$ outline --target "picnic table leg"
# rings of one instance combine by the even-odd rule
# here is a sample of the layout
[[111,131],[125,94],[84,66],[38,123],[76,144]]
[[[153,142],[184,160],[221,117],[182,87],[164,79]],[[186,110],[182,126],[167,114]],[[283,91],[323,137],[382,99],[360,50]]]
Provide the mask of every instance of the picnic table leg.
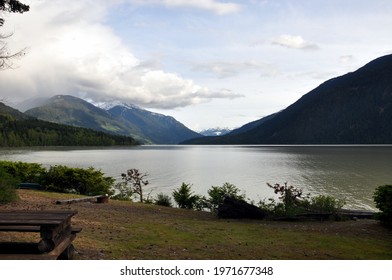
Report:
[[74,256],[75,252],[75,249],[73,244],[71,244],[59,255],[58,259],[61,260],[72,260]]
[[54,227],[50,226],[41,226],[40,234],[41,238],[40,242],[38,243],[38,247],[39,251],[44,253],[52,251],[62,240],[71,234],[71,227],[70,218],[66,220],[65,219],[64,223]]

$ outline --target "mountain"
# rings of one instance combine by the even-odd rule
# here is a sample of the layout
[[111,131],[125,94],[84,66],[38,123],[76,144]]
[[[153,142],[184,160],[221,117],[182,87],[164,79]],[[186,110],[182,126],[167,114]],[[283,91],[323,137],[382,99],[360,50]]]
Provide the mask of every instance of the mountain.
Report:
[[55,123],[87,128],[113,134],[132,136],[137,140],[144,143],[148,141],[138,127],[130,125],[126,125],[115,120],[110,113],[82,99],[68,95],[58,95],[48,99],[45,103],[40,106],[27,110],[24,114],[43,120]]
[[232,130],[228,128],[222,128],[216,127],[218,128],[211,128],[200,131],[199,133],[204,136],[221,136],[230,133]]
[[13,107],[22,112],[24,112],[30,109],[44,105],[49,102],[49,99],[51,98],[45,97],[38,97],[34,98],[30,98],[18,103]]
[[17,120],[21,120],[26,119],[29,117],[17,110],[4,104],[5,103],[0,102],[0,116],[11,118]]
[[122,145],[134,145],[138,143],[133,138],[119,135],[113,135],[89,129],[57,124],[40,120],[26,115],[21,112],[10,107],[0,102],[0,147],[42,146],[99,146]]
[[248,125],[247,129],[219,137],[198,138],[184,143],[191,144],[392,144],[392,55],[387,55],[374,60],[362,67],[356,71],[327,81],[303,96],[297,101],[285,109],[271,116]]
[[176,120],[172,117],[148,111],[139,107],[124,104],[120,105],[116,105],[107,111],[118,121],[124,124],[134,125],[138,127],[148,139],[157,144],[177,144],[183,141],[200,136],[201,135],[189,129],[181,123]]
[[172,117],[159,114],[148,111],[135,106],[117,103],[112,106],[108,106],[104,109],[96,106],[82,99],[68,95],[59,95],[48,99],[46,103],[38,107],[27,110],[26,114],[42,120],[58,123],[89,128],[114,134],[131,136],[141,143],[148,144],[176,144],[183,141],[200,136],[200,135],[187,128]]
[[278,114],[276,113],[269,115],[258,120],[248,123],[244,125],[239,128],[235,129],[228,134],[230,135],[235,135],[243,133],[257,127],[270,120],[275,116]]

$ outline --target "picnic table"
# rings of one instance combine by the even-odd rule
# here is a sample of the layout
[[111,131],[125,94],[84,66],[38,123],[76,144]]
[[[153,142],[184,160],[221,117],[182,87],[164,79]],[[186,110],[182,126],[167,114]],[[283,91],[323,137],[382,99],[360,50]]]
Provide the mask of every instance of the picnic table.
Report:
[[13,242],[2,242],[0,239],[0,259],[56,259],[61,258],[68,259],[72,259],[74,251],[72,241],[76,238],[76,234],[81,231],[81,228],[74,228],[71,224],[71,218],[78,213],[74,210],[50,210],[40,211],[18,210],[16,211],[0,211],[0,232],[40,232],[40,238],[39,243]]

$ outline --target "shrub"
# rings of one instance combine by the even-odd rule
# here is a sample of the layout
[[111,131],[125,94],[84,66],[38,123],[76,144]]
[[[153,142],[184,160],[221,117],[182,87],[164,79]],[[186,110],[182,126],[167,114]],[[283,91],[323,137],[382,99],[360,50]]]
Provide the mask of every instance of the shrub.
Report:
[[114,185],[114,191],[115,193],[112,197],[111,195],[111,199],[122,200],[127,201],[131,201],[132,199],[133,192],[131,188],[130,189],[126,182],[119,182]]
[[48,190],[67,193],[75,193],[85,195],[96,195],[113,194],[112,187],[115,180],[111,177],[105,177],[103,173],[99,170],[96,170],[92,167],[86,169],[80,168],[72,168],[60,165],[58,166],[51,166],[45,175],[44,180],[44,184]]
[[310,210],[315,211],[321,213],[335,213],[344,206],[345,202],[342,200],[337,199],[331,196],[322,195],[318,195],[320,196],[312,197],[308,207],[309,207]]
[[382,185],[384,186],[379,186],[376,190],[374,194],[374,200],[376,204],[376,207],[382,212],[378,213],[377,217],[383,224],[387,226],[392,227],[392,185]]
[[42,179],[46,172],[45,168],[42,167],[41,164],[33,163],[20,162],[4,161],[0,161],[0,167],[7,173],[18,181],[20,182],[41,183]]
[[174,199],[180,208],[191,209],[195,208],[196,204],[200,200],[200,196],[195,195],[194,196],[192,191],[191,190],[191,185],[189,184],[182,183],[181,187],[176,190],[173,191],[173,195]]
[[295,210],[299,198],[302,197],[302,190],[294,187],[292,186],[287,186],[287,182],[282,185],[278,184],[272,185],[268,183],[267,184],[268,186],[274,189],[274,193],[276,194],[280,194],[280,195],[279,199],[283,202],[284,211],[288,213],[291,212],[296,212]]
[[278,216],[290,217],[292,218],[300,214],[305,214],[310,211],[320,214],[327,214],[329,213],[334,214],[345,205],[344,200],[340,200],[330,196],[324,195],[320,195],[310,198],[310,194],[303,196],[302,190],[292,186],[288,186],[286,182],[284,185],[276,184],[273,186],[267,183],[268,186],[274,189],[275,194],[280,194],[279,200],[282,202],[277,202],[270,197],[269,202],[263,201],[259,201],[259,207],[273,215]]
[[224,202],[225,197],[229,196],[234,198],[243,200],[245,199],[245,195],[244,194],[240,194],[240,190],[234,185],[226,182],[221,187],[217,186],[212,186],[207,192],[209,196],[207,200],[207,205],[209,209],[213,212],[215,212],[219,206]]
[[164,193],[159,193],[157,196],[157,197],[154,202],[157,205],[168,207],[172,207],[171,197],[168,195],[162,194]]
[[15,188],[16,182],[3,168],[0,168],[0,204],[4,204],[18,200],[18,196]]

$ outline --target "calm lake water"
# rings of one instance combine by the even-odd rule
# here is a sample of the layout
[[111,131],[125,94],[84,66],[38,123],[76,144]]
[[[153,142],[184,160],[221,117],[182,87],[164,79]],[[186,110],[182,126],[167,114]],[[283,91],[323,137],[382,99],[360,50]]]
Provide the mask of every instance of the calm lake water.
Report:
[[154,196],[160,192],[171,195],[172,191],[180,186],[183,182],[192,184],[193,191],[198,194],[205,195],[211,186],[220,186],[226,182],[232,183],[245,192],[247,197],[255,201],[272,197],[276,198],[273,190],[266,185],[267,181],[272,184],[285,182],[303,189],[305,193],[331,195],[337,198],[345,198],[347,207],[361,209],[375,209],[372,196],[376,187],[385,184],[392,184],[392,146],[137,146],[139,147],[106,149],[96,148],[89,149],[71,148],[36,149],[0,149],[0,160],[9,160],[41,163],[46,167],[53,165],[65,165],[73,167],[93,167],[102,170],[105,174],[120,179],[120,174],[131,168],[136,168],[144,173],[148,173],[148,179],[150,183],[145,189],[146,194],[150,192]]

